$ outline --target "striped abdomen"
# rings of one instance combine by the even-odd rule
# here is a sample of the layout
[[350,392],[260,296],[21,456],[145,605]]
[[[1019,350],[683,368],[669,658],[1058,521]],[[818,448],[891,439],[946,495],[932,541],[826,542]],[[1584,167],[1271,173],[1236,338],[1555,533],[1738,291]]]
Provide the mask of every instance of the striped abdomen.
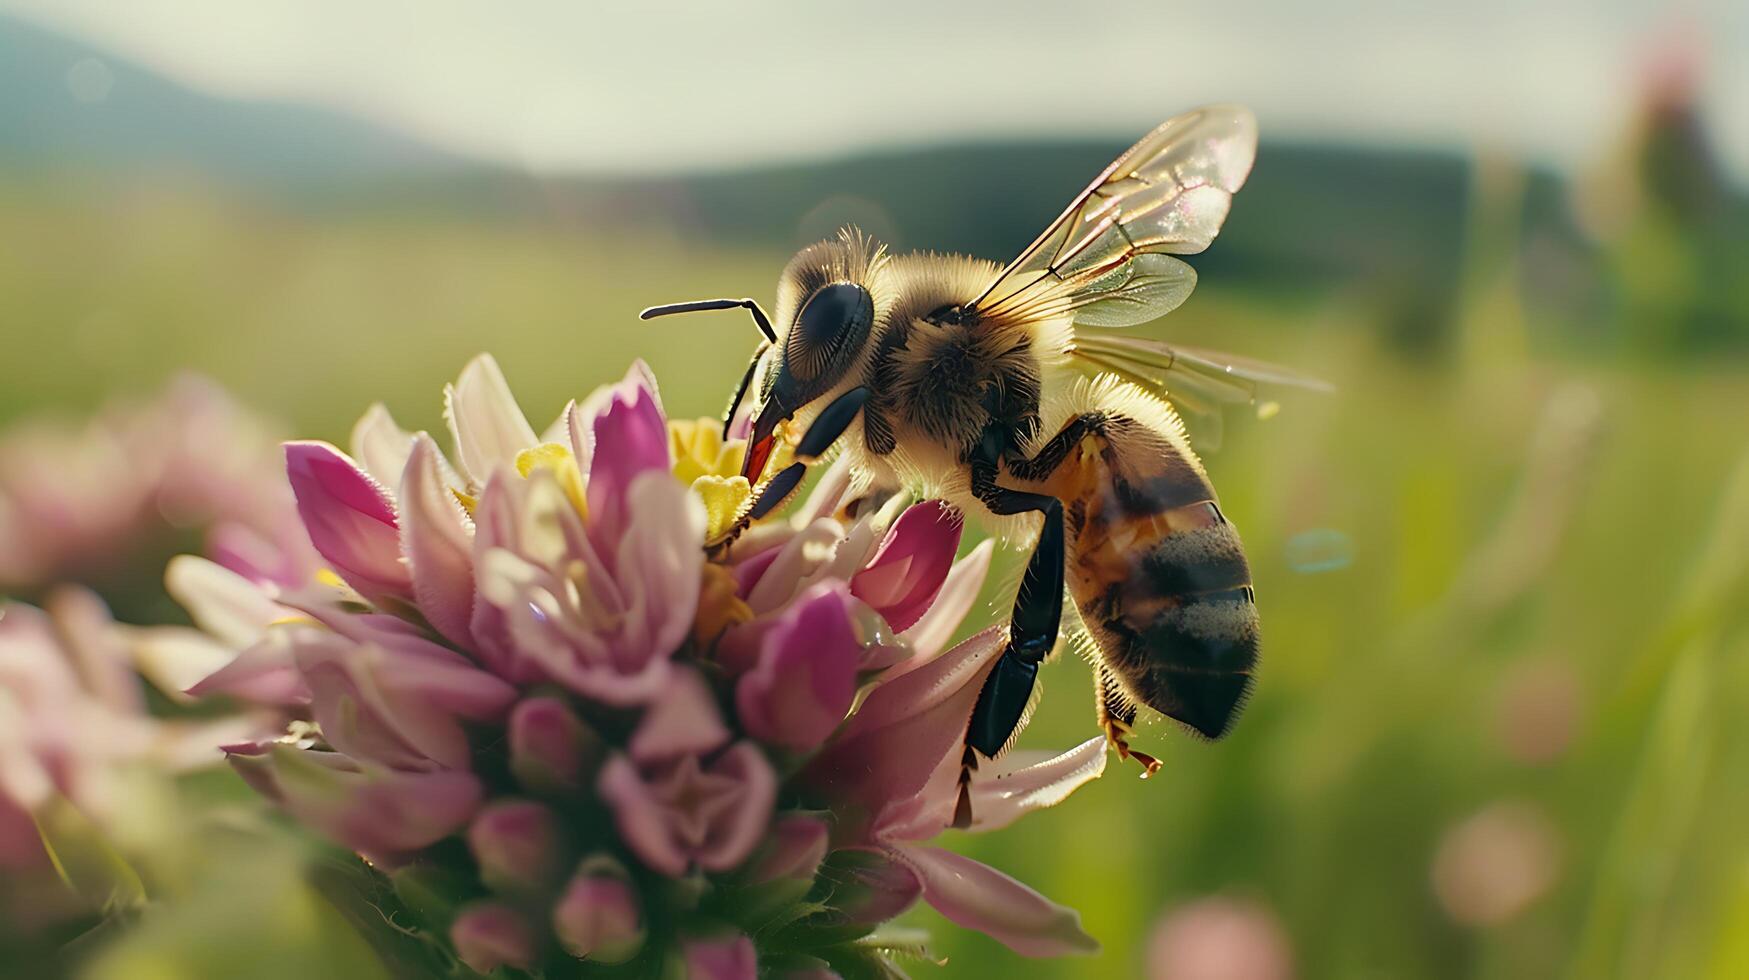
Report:
[[1258,656],[1259,630],[1248,565],[1238,535],[1219,509],[1206,476],[1179,432],[1160,432],[1132,418],[1107,417],[1065,461],[1050,484],[1065,504],[1068,586],[1103,660],[1123,694],[1216,739],[1227,732],[1243,706]]

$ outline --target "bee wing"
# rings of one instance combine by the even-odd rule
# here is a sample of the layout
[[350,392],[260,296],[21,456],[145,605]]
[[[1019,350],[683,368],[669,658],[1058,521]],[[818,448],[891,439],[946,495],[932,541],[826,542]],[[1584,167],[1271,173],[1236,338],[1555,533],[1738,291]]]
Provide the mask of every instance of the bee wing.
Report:
[[1111,163],[967,308],[982,321],[993,324],[1074,314],[1077,321],[1091,326],[1126,326],[1159,317],[1184,301],[1196,284],[1194,270],[1170,254],[1195,254],[1209,246],[1226,218],[1233,194],[1242,186],[1253,164],[1256,146],[1256,122],[1248,108],[1222,104],[1197,109],[1164,123]]
[[1185,418],[1194,442],[1205,450],[1219,448],[1222,409],[1230,405],[1255,403],[1259,387],[1293,387],[1325,393],[1335,390],[1329,383],[1268,362],[1146,338],[1098,333],[1079,333],[1069,353],[1091,371],[1114,374],[1170,400]]

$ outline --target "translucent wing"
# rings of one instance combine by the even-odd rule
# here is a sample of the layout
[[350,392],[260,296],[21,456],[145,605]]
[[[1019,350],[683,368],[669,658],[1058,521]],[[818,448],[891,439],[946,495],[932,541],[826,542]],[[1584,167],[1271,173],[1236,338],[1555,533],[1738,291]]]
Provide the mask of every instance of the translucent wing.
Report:
[[1090,371],[1114,374],[1168,399],[1179,409],[1191,431],[1193,442],[1205,450],[1219,447],[1222,409],[1231,405],[1255,403],[1260,387],[1285,386],[1326,393],[1334,390],[1330,384],[1277,365],[1240,356],[1138,337],[1078,332],[1069,353]]
[[1197,254],[1210,244],[1227,216],[1233,194],[1244,184],[1256,154],[1256,123],[1249,109],[1225,105],[1200,108],[1164,123],[1109,165],[1026,250],[1005,268],[966,311],[992,324],[1073,314],[1078,323],[1096,326],[1126,326],[1156,318],[1181,304],[1195,286],[1195,271],[1170,254]]

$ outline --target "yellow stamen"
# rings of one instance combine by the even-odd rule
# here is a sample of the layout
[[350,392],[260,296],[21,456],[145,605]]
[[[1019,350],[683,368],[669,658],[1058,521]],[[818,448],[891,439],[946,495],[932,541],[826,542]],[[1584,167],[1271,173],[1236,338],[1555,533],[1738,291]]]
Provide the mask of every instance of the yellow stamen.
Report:
[[581,516],[587,517],[587,503],[582,475],[569,447],[556,443],[545,443],[518,453],[515,462],[518,472],[526,479],[534,469],[547,469],[557,478],[561,488]]
[[451,492],[453,496],[470,517],[474,516],[478,502],[478,498],[461,490],[452,487]]
[[672,419],[668,421],[671,449],[675,460],[674,475],[684,483],[691,484],[702,476],[729,477],[740,473],[745,453],[745,441],[740,439],[724,441],[721,437],[721,423],[715,419],[702,418],[697,420]]
[[705,505],[707,520],[706,541],[715,541],[728,531],[752,495],[752,489],[748,480],[738,475],[726,477],[714,475],[701,475],[692,481],[691,488]]
[[704,567],[702,587],[693,632],[694,639],[701,648],[708,648],[729,628],[752,619],[753,615],[749,607],[736,594],[736,583],[732,573],[726,567],[708,562]]

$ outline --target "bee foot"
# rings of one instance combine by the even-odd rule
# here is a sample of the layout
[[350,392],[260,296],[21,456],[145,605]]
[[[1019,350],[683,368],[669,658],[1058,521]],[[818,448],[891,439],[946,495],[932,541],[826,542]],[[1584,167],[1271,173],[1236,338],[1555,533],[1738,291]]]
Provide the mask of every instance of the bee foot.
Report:
[[1105,723],[1105,734],[1108,742],[1121,759],[1133,759],[1144,769],[1141,778],[1146,779],[1158,772],[1163,764],[1155,757],[1132,748],[1127,741],[1129,731],[1127,727],[1115,721]]
[[1144,770],[1140,778],[1146,779],[1158,772],[1163,765],[1159,760],[1145,753],[1131,749],[1127,754],[1141,765]]

